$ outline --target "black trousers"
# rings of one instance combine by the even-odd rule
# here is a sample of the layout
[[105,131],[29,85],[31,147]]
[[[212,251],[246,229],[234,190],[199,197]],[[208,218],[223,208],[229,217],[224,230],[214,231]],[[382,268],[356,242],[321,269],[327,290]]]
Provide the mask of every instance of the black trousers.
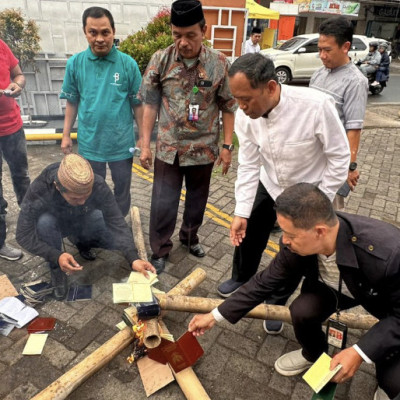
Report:
[[257,272],[263,251],[264,251],[268,242],[270,234],[276,220],[276,213],[274,209],[274,201],[260,181],[259,184],[253,206],[252,211],[247,223],[246,235],[240,246],[235,247],[232,266],[232,280],[240,282],[246,282]]
[[[326,320],[330,315],[336,311],[337,301],[340,309],[344,310],[355,306],[359,304],[357,301],[344,295],[339,296],[338,292],[324,284],[320,282],[310,282],[306,279],[303,283],[300,295],[294,300],[290,306],[290,310],[295,334],[298,341],[302,347],[302,353],[305,358],[310,361],[314,361],[328,348],[325,337],[325,333],[322,329],[322,322]],[[391,399],[395,398],[400,392],[400,355],[376,364],[376,373],[379,386],[386,392]]]
[[106,167],[108,163],[110,169],[114,186],[114,196],[124,218],[128,213],[131,206],[131,195],[130,193],[132,170],[133,157],[124,160],[108,162],[101,162],[88,160],[92,167],[94,173],[106,179]]
[[182,224],[179,234],[180,242],[190,245],[199,243],[197,233],[202,223],[207,202],[213,164],[194,166],[179,166],[179,159],[177,155],[172,165],[155,158],[154,167],[154,176],[150,220],[150,243],[153,254],[156,258],[168,255],[172,247],[171,237],[175,228],[183,180],[185,177],[186,191],[186,198]]

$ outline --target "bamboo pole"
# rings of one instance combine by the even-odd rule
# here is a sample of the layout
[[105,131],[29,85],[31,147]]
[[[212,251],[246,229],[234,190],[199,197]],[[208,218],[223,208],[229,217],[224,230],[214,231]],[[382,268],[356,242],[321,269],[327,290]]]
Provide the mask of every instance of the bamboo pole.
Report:
[[141,223],[139,208],[135,206],[134,206],[132,207],[131,208],[131,220],[132,228],[135,244],[137,248],[139,257],[141,260],[148,261],[147,255]]
[[152,318],[152,319],[145,321],[144,324],[143,342],[146,347],[147,348],[151,349],[155,348],[159,346],[161,342],[161,338],[158,326],[158,322],[157,318]]
[[[206,313],[219,306],[224,300],[207,298],[171,295],[169,294],[155,294],[160,303],[161,309],[196,313]],[[262,319],[278,320],[291,323],[290,312],[288,308],[289,307],[265,304],[260,304],[251,310],[245,317],[251,318]],[[368,314],[357,314],[345,312],[341,312],[340,317],[340,321],[344,323],[350,328],[368,330],[379,321],[376,318]],[[332,314],[331,318],[336,318],[336,314]]]

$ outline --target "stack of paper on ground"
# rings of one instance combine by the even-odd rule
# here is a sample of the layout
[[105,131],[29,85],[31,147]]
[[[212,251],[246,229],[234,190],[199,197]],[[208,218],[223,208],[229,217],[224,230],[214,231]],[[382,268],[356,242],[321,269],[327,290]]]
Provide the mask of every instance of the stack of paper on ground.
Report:
[[26,305],[16,298],[14,297],[6,297],[0,301],[0,332],[3,336],[7,336],[11,332],[14,327],[21,328],[37,316],[38,316],[38,312],[34,309]]
[[48,334],[40,333],[33,333],[31,334],[30,334],[27,342],[22,353],[24,355],[39,355],[42,353],[46,340],[47,340]]
[[157,275],[150,272],[148,272],[150,278],[146,278],[143,274],[136,272],[132,272],[128,278],[128,282],[124,283],[113,283],[113,303],[134,303],[151,302],[153,298],[151,287],[154,283],[158,282]]
[[42,303],[47,295],[51,294],[53,292],[53,288],[50,283],[40,280],[32,282],[21,284],[20,292],[25,298],[26,302],[33,307],[38,304]]
[[343,366],[339,364],[332,370],[330,370],[330,364],[332,359],[327,353],[323,353],[307,372],[303,375],[303,379],[308,383],[313,390],[317,393],[327,384],[340,369]]

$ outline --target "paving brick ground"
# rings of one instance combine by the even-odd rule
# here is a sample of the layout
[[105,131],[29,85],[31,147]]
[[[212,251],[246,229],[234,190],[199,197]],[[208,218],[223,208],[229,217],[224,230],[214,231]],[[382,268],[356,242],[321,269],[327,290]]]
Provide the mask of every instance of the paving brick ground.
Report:
[[[75,365],[117,332],[115,326],[120,320],[124,306],[112,304],[111,283],[121,281],[129,275],[129,266],[120,254],[101,250],[95,262],[80,260],[85,267],[84,272],[73,278],[81,283],[92,283],[94,288],[92,301],[72,303],[49,301],[37,308],[41,316],[51,316],[57,319],[56,329],[51,331],[42,356],[21,356],[27,338],[27,329],[16,329],[7,337],[0,337],[0,398],[8,400],[29,399]],[[235,325],[221,323],[199,340],[206,353],[193,368],[213,400],[236,399],[259,400],[263,399],[286,400],[310,399],[312,392],[300,377],[286,378],[276,373],[273,368],[276,358],[288,351],[298,348],[292,328],[287,325],[280,336],[269,336],[264,332],[260,321],[244,320]],[[399,198],[400,162],[400,123],[398,119],[399,106],[380,106],[369,110],[358,160],[361,168],[361,181],[347,202],[347,211],[381,219],[400,226]],[[200,230],[200,238],[207,253],[205,259],[198,259],[186,252],[174,235],[174,247],[165,272],[161,275],[158,287],[167,291],[195,268],[202,267],[207,273],[207,279],[192,293],[197,296],[216,297],[216,286],[230,275],[230,265],[233,250],[228,239],[229,218],[234,210],[234,184],[237,164],[235,160],[232,170],[223,178],[218,167],[213,174],[208,207],[204,223]],[[126,349],[68,397],[73,400],[112,399],[116,400],[130,398],[141,400],[146,398],[136,366],[125,362],[130,350]],[[49,275],[43,260],[25,253],[19,262],[0,261],[0,272],[7,274],[17,288],[24,282],[40,278],[48,279]],[[340,386],[336,398],[340,400],[372,400],[376,384],[373,366],[363,365],[352,381]],[[152,175],[135,166],[132,183],[133,203],[140,208],[143,228],[148,249],[148,230]],[[58,144],[40,145],[28,145],[30,174],[34,179],[46,165],[62,159]],[[5,196],[9,202],[8,227],[8,242],[15,244],[15,228],[18,210],[7,170],[4,166],[3,177]],[[177,337],[183,334],[192,315],[185,313],[170,312],[165,320],[171,332]],[[164,399],[185,399],[177,383],[173,383],[152,396],[153,400]],[[350,331],[349,343],[354,343],[362,332]],[[260,268],[265,268],[271,257],[264,253]],[[182,208],[179,209],[178,227],[182,216]],[[77,253],[76,249],[68,246],[69,252]]]

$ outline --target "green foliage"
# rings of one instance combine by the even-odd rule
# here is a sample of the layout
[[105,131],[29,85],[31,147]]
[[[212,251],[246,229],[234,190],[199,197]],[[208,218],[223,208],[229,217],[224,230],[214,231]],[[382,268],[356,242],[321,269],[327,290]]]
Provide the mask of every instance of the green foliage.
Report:
[[13,9],[4,9],[0,14],[0,37],[10,48],[14,55],[19,61],[21,68],[22,68],[28,64],[33,64],[35,56],[37,55],[40,50],[39,41],[40,43],[39,29],[34,20],[25,20],[21,10]]
[[121,43],[119,49],[123,52],[133,57],[136,61],[142,74],[144,74],[146,68],[149,62],[151,57],[157,50],[166,48],[174,42],[171,35],[170,20],[170,10],[164,9],[159,12],[147,26],[147,27],[129,36],[123,41]]

